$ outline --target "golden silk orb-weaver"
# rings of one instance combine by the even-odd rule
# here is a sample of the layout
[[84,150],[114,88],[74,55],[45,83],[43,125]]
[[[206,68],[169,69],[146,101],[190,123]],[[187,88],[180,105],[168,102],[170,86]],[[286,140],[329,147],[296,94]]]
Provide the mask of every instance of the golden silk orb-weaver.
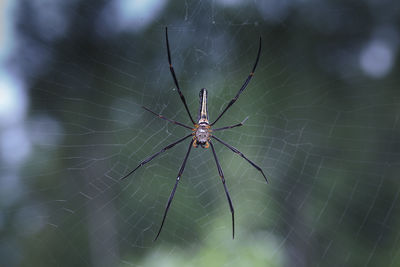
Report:
[[235,148],[214,135],[215,132],[242,126],[247,119],[246,117],[241,123],[214,129],[211,128],[236,101],[247,86],[254,75],[260,56],[261,50],[261,38],[260,36],[258,52],[255,63],[249,75],[241,87],[236,95],[228,104],[214,121],[210,124],[209,119],[207,105],[208,93],[205,88],[201,89],[199,95],[200,101],[200,105],[198,113],[197,124],[193,119],[188,107],[184,96],[181,91],[171,60],[171,56],[168,37],[168,30],[166,26],[165,33],[167,50],[169,66],[171,74],[180,97],[185,108],[193,125],[193,128],[182,123],[172,120],[154,112],[144,106],[143,108],[158,117],[169,122],[191,130],[191,133],[184,137],[170,144],[163,148],[158,152],[140,162],[138,166],[121,178],[121,180],[126,178],[136,171],[140,167],[146,164],[162,153],[187,139],[191,137],[190,144],[181,166],[174,186],[167,202],[167,203],[159,230],[154,240],[157,240],[161,232],[169,209],[185,166],[192,147],[198,148],[200,146],[203,148],[211,148],[221,180],[223,184],[226,195],[229,205],[232,217],[232,236],[234,239],[234,209],[232,203],[226,184],[223,172],[216,154],[212,140],[215,140],[228,148],[235,153],[241,156],[262,174],[268,184],[267,178],[262,169],[252,161],[248,159],[245,155]]

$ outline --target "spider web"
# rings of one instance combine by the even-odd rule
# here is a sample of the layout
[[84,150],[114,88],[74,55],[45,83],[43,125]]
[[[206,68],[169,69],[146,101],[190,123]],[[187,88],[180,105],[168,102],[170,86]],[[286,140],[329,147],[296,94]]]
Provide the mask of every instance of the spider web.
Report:
[[[389,1],[379,4],[369,0],[362,4],[304,1],[256,1],[246,4],[242,1],[219,1],[149,2],[148,6],[139,1],[117,1],[105,4],[94,1],[47,2],[39,0],[13,6],[17,18],[13,21],[15,45],[2,67],[8,78],[1,88],[19,85],[18,105],[26,108],[15,122],[2,118],[0,226],[3,236],[0,246],[0,262],[6,266],[298,266],[395,266],[399,259],[399,183],[399,120],[400,110],[396,59],[399,37],[392,21],[398,20]],[[254,62],[258,46],[258,35],[263,37],[262,55],[254,77],[240,98],[218,122],[216,127],[236,124],[249,117],[244,126],[214,134],[239,150],[263,169],[271,183],[266,184],[261,174],[244,160],[219,143],[214,142],[235,210],[235,239],[232,240],[231,216],[223,187],[210,149],[192,149],[160,237],[154,242],[168,198],[189,144],[188,140],[169,150],[139,169],[123,182],[118,179],[137,166],[140,161],[187,134],[188,130],[161,120],[141,108],[145,106],[171,119],[190,125],[190,121],[177,93],[168,68],[164,33],[168,24],[172,59],[181,88],[193,116],[197,118],[199,90],[204,87],[209,91],[209,120],[213,121],[243,84]],[[385,14],[386,22],[373,22],[368,12],[380,18]]]

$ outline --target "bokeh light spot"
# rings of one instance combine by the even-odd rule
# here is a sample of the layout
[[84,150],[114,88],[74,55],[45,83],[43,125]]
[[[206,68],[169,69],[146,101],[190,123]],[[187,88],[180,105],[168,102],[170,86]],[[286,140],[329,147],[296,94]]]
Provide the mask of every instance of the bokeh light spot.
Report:
[[27,102],[27,98],[25,92],[22,87],[21,83],[15,79],[13,79],[10,75],[0,74],[0,126],[15,123],[22,120],[26,116]]
[[394,52],[389,45],[385,42],[381,40],[373,40],[365,46],[362,50],[360,54],[360,66],[364,73],[371,77],[376,78],[380,78],[386,76],[392,68],[394,61]]

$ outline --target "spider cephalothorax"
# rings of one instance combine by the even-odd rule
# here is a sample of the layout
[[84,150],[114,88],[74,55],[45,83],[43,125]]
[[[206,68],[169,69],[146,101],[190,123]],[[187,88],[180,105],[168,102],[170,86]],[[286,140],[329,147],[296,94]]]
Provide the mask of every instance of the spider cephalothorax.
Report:
[[202,148],[207,148],[209,147],[209,143],[211,136],[211,132],[210,125],[203,123],[205,124],[196,124],[194,129],[193,130],[193,137],[194,143],[193,141],[193,146],[197,148],[199,144]]
[[[200,102],[197,124],[193,119],[187,105],[184,97],[180,89],[171,60],[168,38],[168,32],[166,27],[166,41],[169,66],[176,88],[192,123],[193,127],[188,126],[184,124],[167,118],[162,115],[156,113],[145,107],[143,108],[162,119],[193,131],[186,136],[163,148],[158,152],[152,155],[139,163],[137,167],[121,178],[124,179],[128,177],[140,167],[149,162],[163,152],[181,142],[192,136],[190,144],[176,179],[175,184],[170,195],[166,206],[161,224],[155,239],[156,240],[160,234],[177,187],[189,156],[192,146],[196,148],[200,145],[203,148],[211,147],[212,152],[216,163],[219,175],[223,184],[230,209],[232,217],[232,233],[234,238],[234,211],[232,203],[225,181],[224,175],[216,154],[212,140],[213,139],[225,146],[235,153],[242,157],[261,173],[267,182],[268,181],[262,169],[249,159],[237,149],[211,134],[211,128],[235,102],[247,86],[253,76],[260,56],[261,48],[261,37],[260,39],[258,51],[255,63],[252,70],[244,83],[236,95],[213,122],[209,123],[207,104],[207,100],[208,94],[205,88],[201,89],[199,94]],[[229,129],[243,125],[247,118],[240,123],[233,125],[215,129],[213,129],[213,132]]]

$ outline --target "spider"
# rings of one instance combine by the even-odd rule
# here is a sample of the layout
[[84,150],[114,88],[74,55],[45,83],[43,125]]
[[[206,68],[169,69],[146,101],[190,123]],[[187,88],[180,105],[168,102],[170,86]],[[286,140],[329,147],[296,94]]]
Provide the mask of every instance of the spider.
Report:
[[229,205],[232,218],[232,237],[234,238],[235,229],[234,224],[234,209],[226,184],[223,172],[216,154],[212,139],[213,139],[225,146],[235,153],[241,156],[262,174],[268,184],[268,180],[262,169],[249,159],[242,153],[234,147],[228,144],[213,134],[215,132],[242,126],[248,118],[247,116],[241,123],[211,130],[211,128],[236,101],[247,86],[254,75],[260,56],[261,48],[261,36],[259,40],[259,46],[257,56],[252,70],[242,86],[236,95],[228,104],[215,120],[211,124],[209,121],[207,103],[208,93],[206,89],[202,88],[199,93],[200,103],[198,114],[197,124],[193,119],[188,107],[184,96],[181,91],[171,60],[171,56],[168,37],[168,30],[166,26],[165,30],[165,34],[168,58],[169,66],[171,74],[180,97],[190,119],[194,126],[190,127],[185,124],[172,120],[154,112],[143,106],[145,110],[160,118],[169,122],[191,130],[191,133],[180,139],[170,144],[163,148],[158,152],[140,162],[138,166],[120,179],[123,180],[132,174],[140,167],[146,164],[162,153],[187,139],[191,136],[191,140],[188,149],[181,166],[174,186],[167,202],[160,227],[154,241],[156,241],[160,234],[162,229],[169,209],[185,167],[189,155],[191,151],[192,147],[196,148],[200,146],[203,148],[211,148],[216,164],[226,195]]

